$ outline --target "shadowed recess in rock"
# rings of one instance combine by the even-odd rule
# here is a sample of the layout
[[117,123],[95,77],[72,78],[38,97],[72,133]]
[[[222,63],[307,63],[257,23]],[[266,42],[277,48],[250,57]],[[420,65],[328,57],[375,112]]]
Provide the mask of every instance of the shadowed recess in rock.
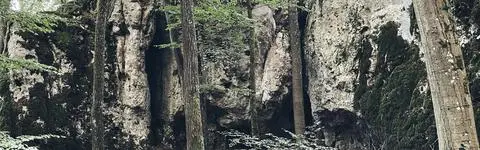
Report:
[[162,94],[168,94],[163,90],[165,87],[164,78],[168,73],[166,69],[169,66],[168,61],[173,59],[168,59],[168,57],[172,57],[172,53],[169,48],[159,48],[158,46],[162,44],[166,44],[170,43],[168,31],[166,29],[166,24],[165,15],[159,15],[164,13],[158,13],[157,12],[158,16],[154,17],[155,29],[152,40],[150,43],[150,47],[145,52],[145,64],[150,95],[150,111],[151,115],[150,136],[150,140],[152,145],[157,145],[161,144],[161,139],[164,135],[164,128],[169,125],[165,123],[169,120],[165,120],[164,116],[166,111],[164,111],[166,102],[164,102],[171,99],[164,99]]

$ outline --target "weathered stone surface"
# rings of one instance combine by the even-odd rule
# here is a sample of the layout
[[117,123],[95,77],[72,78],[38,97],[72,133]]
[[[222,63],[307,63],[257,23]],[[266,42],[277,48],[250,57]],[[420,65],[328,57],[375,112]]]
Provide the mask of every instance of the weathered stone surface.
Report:
[[275,41],[276,31],[277,28],[275,19],[274,18],[275,13],[270,7],[263,5],[258,5],[253,8],[252,13],[252,17],[255,21],[255,32],[257,43],[258,55],[261,56],[257,56],[259,64],[259,67],[256,67],[255,74],[255,79],[257,87],[256,92],[257,96],[262,89],[258,89],[262,83],[265,64],[267,54],[272,45]]
[[[325,138],[326,144],[341,149],[370,149],[365,144],[379,148],[420,149],[435,147],[435,130],[428,86],[425,76],[422,54],[416,46],[415,26],[410,6],[411,0],[354,0],[312,0],[308,6],[312,11],[308,16],[305,39],[305,61],[308,92],[313,114],[324,130],[318,132],[320,138]],[[147,149],[150,131],[159,129],[160,139],[153,139],[154,145],[161,145],[160,149],[182,148],[184,132],[183,102],[180,97],[181,93],[174,51],[151,49],[153,38],[160,36],[158,22],[152,14],[153,5],[152,1],[137,1],[119,0],[112,4],[111,33],[107,55],[107,97],[105,101],[107,137],[107,147],[114,149]],[[51,133],[70,136],[68,140],[54,143],[60,149],[89,148],[89,130],[90,76],[91,50],[87,24],[81,28],[59,27],[54,33],[33,35],[26,33],[12,34],[8,44],[9,57],[32,59],[59,69],[60,75],[47,74],[42,72],[21,70],[9,72],[8,92],[0,91],[0,100],[12,101],[12,120],[8,126],[14,135]],[[236,59],[217,61],[202,56],[201,67],[202,97],[206,100],[208,129],[214,131],[231,128],[247,131],[249,118],[248,112],[249,60],[248,47],[240,49],[227,49]],[[256,93],[260,95],[264,108],[263,118],[271,121],[268,128],[278,128],[285,125],[274,122],[286,117],[291,112],[282,112],[283,116],[276,118],[288,103],[290,80],[290,58],[288,50],[288,40],[277,11],[262,5],[255,7],[256,32],[260,51],[261,67],[256,71],[257,87]],[[477,19],[463,20],[464,52],[475,106],[479,105],[479,79],[478,50],[480,46]],[[162,51],[153,65],[160,65],[155,78],[156,99],[150,96],[151,90],[147,81],[146,62],[145,52],[153,50]],[[475,17],[473,6],[470,11],[457,13],[458,19],[467,14]],[[199,45],[199,49],[220,49],[214,45]],[[218,138],[213,131],[206,135],[213,139]],[[151,110],[151,101],[157,102],[153,108],[158,110]],[[159,125],[150,122],[159,118]]]
[[280,32],[275,36],[275,40],[271,47],[268,51],[265,62],[263,75],[260,86],[261,98],[262,103],[266,103],[270,101],[276,101],[280,102],[285,99],[285,97],[289,91],[288,87],[290,86],[289,78],[291,67],[291,60],[288,50],[288,38],[285,31],[284,32]]
[[[256,72],[256,80],[257,88],[256,92],[260,97],[265,110],[261,115],[264,120],[268,121],[276,111],[287,98],[289,92],[288,87],[290,82],[289,79],[291,65],[290,64],[290,57],[288,53],[288,38],[285,33],[276,31],[276,23],[274,19],[274,13],[272,9],[267,6],[256,6],[253,11],[253,17],[256,22],[256,31],[258,42],[258,46],[260,53],[260,66]],[[209,104],[223,112],[219,115],[217,120],[219,125],[224,128],[243,128],[247,127],[246,121],[250,119],[248,105],[249,98],[248,91],[249,81],[248,72],[250,63],[248,55],[241,54],[240,59],[221,63],[215,62],[207,62],[203,64],[202,69],[205,76],[203,82],[209,84],[207,88],[207,99]],[[210,110],[214,112],[219,110]]]
[[[309,15],[306,40],[305,54],[307,69],[307,75],[310,82],[308,86],[308,92],[312,105],[312,112],[321,112],[343,110],[355,113],[363,119],[371,126],[368,136],[360,135],[375,142],[369,144],[375,147],[416,149],[419,143],[433,143],[435,138],[435,131],[429,91],[426,82],[425,66],[421,60],[421,53],[416,45],[415,34],[416,26],[412,23],[411,0],[391,1],[365,0],[349,1],[325,1],[315,1],[310,5],[314,11]],[[348,135],[348,131],[333,132],[325,130],[326,135],[333,135],[334,138],[327,138],[330,144],[337,143],[336,147],[343,149],[350,147],[356,143],[362,143],[369,142],[359,139],[352,141],[343,141],[341,137]],[[317,116],[315,121],[322,121],[322,117]]]
[[[341,108],[354,111],[354,101],[355,81],[358,75],[358,71],[359,65],[356,59],[358,53],[357,48],[364,36],[374,35],[378,34],[378,28],[382,25],[389,21],[394,21],[400,24],[400,35],[409,41],[413,40],[413,36],[410,32],[410,23],[409,6],[412,0],[392,1],[366,0],[348,1],[336,1],[325,0],[321,1],[312,1],[310,5],[314,11],[309,15],[308,21],[305,53],[307,72],[309,78],[308,91],[311,101],[313,111],[328,109]],[[370,59],[371,64],[369,72],[375,72],[376,54],[376,47]],[[375,45],[371,40],[369,42],[375,47]]]
[[88,40],[89,34],[84,30],[78,27],[60,24],[54,33],[38,33],[34,34],[27,32],[23,32],[15,25],[11,28],[10,37],[7,44],[8,54],[10,58],[23,58],[36,61],[43,64],[54,66],[57,70],[59,74],[47,73],[40,71],[31,71],[22,69],[9,71],[10,81],[9,95],[3,95],[0,97],[7,97],[11,108],[9,113],[12,115],[7,124],[8,128],[13,135],[26,135],[53,134],[68,136],[69,138],[56,142],[51,142],[49,146],[53,148],[64,149],[83,147],[83,143],[88,139],[88,113],[86,109],[89,101],[89,76],[91,71],[87,70],[90,58],[89,51],[84,51],[90,47]]
[[[150,146],[147,142],[151,129],[151,118],[160,118],[162,139],[153,142],[165,142],[164,148],[169,149],[183,145],[170,145],[176,143],[171,140],[181,143],[181,128],[183,113],[183,102],[180,97],[180,87],[175,52],[162,52],[160,64],[163,65],[159,71],[156,83],[156,92],[161,93],[158,98],[150,99],[145,64],[145,52],[150,49],[155,30],[151,13],[153,2],[142,2],[116,1],[112,6],[112,15],[110,20],[112,24],[111,35],[107,40],[111,43],[106,53],[106,73],[107,89],[104,109],[106,118],[106,136],[111,138],[106,141],[106,145],[115,149],[126,148],[145,149]],[[11,75],[12,81],[21,80],[23,84],[10,84],[10,90],[14,101],[25,101],[25,106],[18,104],[19,117],[39,114],[35,112],[29,112],[32,98],[40,96],[45,98],[38,102],[44,103],[55,98],[62,98],[61,105],[68,107],[64,115],[72,115],[68,126],[61,130],[69,130],[68,134],[75,135],[74,141],[84,144],[88,147],[89,132],[88,121],[89,123],[88,107],[90,100],[90,73],[91,53],[88,41],[90,35],[85,34],[78,37],[58,29],[54,37],[25,37],[13,34],[9,44],[10,56],[23,58],[32,57],[47,65],[53,65],[59,69],[62,78],[26,70],[18,71],[15,75]],[[216,119],[210,129],[227,128],[246,128],[250,117],[248,113],[249,56],[245,53],[239,51],[240,60],[219,62],[206,62],[202,64],[202,82],[213,86],[213,90],[207,90],[207,100],[209,112],[223,112],[212,117]],[[271,118],[276,109],[287,99],[289,82],[290,60],[287,50],[287,38],[284,33],[276,29],[273,10],[265,6],[257,6],[255,12],[258,28],[259,47],[261,51],[262,64],[258,74],[258,93],[262,95],[262,102],[269,107],[265,114],[267,120]],[[150,100],[161,102],[158,116],[150,116]],[[34,44],[38,38],[46,41],[36,47],[27,47],[19,43],[23,41],[29,41]],[[34,122],[44,127],[51,122],[37,119],[33,120],[21,119],[27,124]],[[58,45],[48,46],[48,40],[58,37]],[[23,132],[19,129],[14,129],[20,134],[30,133],[32,134],[49,133],[53,132]],[[72,99],[69,94],[73,94],[80,97]],[[65,39],[82,38],[71,42]],[[48,89],[36,89],[45,85]]]
[[114,3],[112,15],[110,19],[113,24],[112,32],[115,39],[115,61],[113,65],[114,72],[108,72],[115,74],[116,85],[115,89],[116,93],[112,93],[117,98],[108,105],[113,105],[113,107],[107,107],[107,115],[112,116],[111,120],[120,130],[123,135],[117,138],[122,138],[125,144],[131,142],[134,149],[147,149],[147,140],[150,130],[150,98],[147,77],[145,70],[145,51],[149,48],[153,33],[154,26],[151,12],[154,4],[153,0],[139,1],[119,0]]

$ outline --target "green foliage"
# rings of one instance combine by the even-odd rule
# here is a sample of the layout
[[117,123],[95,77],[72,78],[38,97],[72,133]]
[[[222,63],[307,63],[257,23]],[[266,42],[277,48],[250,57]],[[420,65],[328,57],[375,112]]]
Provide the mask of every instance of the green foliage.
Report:
[[4,16],[7,21],[16,23],[20,27],[20,31],[24,31],[34,33],[49,33],[53,32],[55,27],[57,27],[59,23],[66,22],[70,22],[65,18],[63,18],[56,15],[50,14],[40,13],[24,12],[26,11],[14,12],[10,11],[6,13],[5,12]]
[[258,4],[265,5],[269,6],[270,8],[277,9],[288,9],[288,7],[292,6],[302,10],[305,11],[309,12],[311,10],[307,8],[307,7],[296,4],[292,4],[291,1],[287,0],[253,0],[253,2]]
[[37,147],[33,147],[26,144],[24,143],[29,142],[36,140],[43,140],[53,138],[66,138],[63,136],[61,136],[49,134],[36,136],[25,135],[14,138],[9,135],[8,132],[2,131],[0,131],[0,149],[7,149],[26,150],[35,150],[39,149]]
[[30,60],[21,59],[9,58],[3,55],[0,55],[0,70],[12,70],[25,69],[32,70],[45,71],[53,73],[58,74],[58,73],[54,67],[46,65]]
[[[0,10],[7,10],[9,3],[9,1],[7,0],[0,0]],[[4,11],[0,11],[0,15],[6,12]]]
[[[0,20],[7,22],[13,23],[17,24],[20,28],[19,30],[23,32],[38,33],[49,33],[53,32],[55,27],[61,22],[68,23],[70,22],[66,19],[55,15],[42,13],[36,13],[24,11],[17,12],[9,10],[9,2],[6,0],[0,0]],[[5,70],[19,69],[26,68],[24,69],[38,70],[52,72],[56,73],[55,68],[32,61],[29,60],[9,58],[0,54],[0,70],[6,71]]]
[[[252,21],[247,18],[246,13],[246,9],[237,6],[235,2],[222,3],[218,0],[213,0],[215,1],[201,2],[198,6],[194,8],[194,12],[197,30],[199,31],[199,36],[204,36],[201,38],[206,39],[233,38],[225,35],[231,35],[230,30],[238,31],[240,29],[247,28],[252,26]],[[180,26],[180,7],[175,5],[176,6],[169,5],[159,9],[168,13],[170,17],[170,21],[168,25],[167,30],[178,29]],[[238,38],[238,35],[232,37]]]
[[[246,37],[246,32],[252,27],[253,23],[247,16],[247,10],[241,7],[235,2],[229,2],[223,3],[219,0],[215,0],[211,1],[201,1],[194,9],[194,19],[196,22],[196,26],[199,52],[203,62],[207,61],[214,62],[220,61],[221,62],[226,62],[230,60],[238,60],[241,55],[247,46]],[[167,30],[174,31],[180,31],[181,24],[180,17],[181,17],[180,8],[178,5],[167,5],[159,9],[167,13],[169,22],[168,21]],[[166,47],[175,48],[179,47],[181,46],[175,43],[158,45],[157,48],[168,48]]]
[[[233,65],[231,60],[238,60],[242,57],[249,46],[247,41],[248,37],[248,31],[253,30],[254,25],[254,21],[247,16],[248,9],[243,4],[238,1],[231,1],[213,0],[211,1],[199,1],[194,10],[194,18],[196,25],[199,51],[203,62],[204,61],[218,62],[218,61]],[[166,29],[172,31],[180,29],[180,7],[177,5],[168,5],[160,8],[160,10],[165,12],[168,14],[169,22]],[[283,2],[283,0],[261,0],[254,3],[268,5],[273,8],[277,8],[287,6],[288,3]],[[175,44],[158,46],[161,48],[166,48]]]
[[253,3],[264,4],[262,5],[267,5],[272,8],[287,8],[289,6],[289,2],[291,1],[283,0],[253,0]]
[[[20,27],[20,31],[35,33],[41,32],[42,33],[49,33],[53,32],[55,27],[57,27],[59,23],[71,23],[73,22],[64,18],[59,16],[52,13],[46,13],[36,12],[30,11],[36,8],[25,8],[20,11],[13,11],[9,9],[9,5],[8,1],[4,0],[0,0],[0,19],[4,20],[4,21],[17,24]],[[30,1],[25,1],[29,7],[40,7],[35,5],[34,1],[28,0]]]

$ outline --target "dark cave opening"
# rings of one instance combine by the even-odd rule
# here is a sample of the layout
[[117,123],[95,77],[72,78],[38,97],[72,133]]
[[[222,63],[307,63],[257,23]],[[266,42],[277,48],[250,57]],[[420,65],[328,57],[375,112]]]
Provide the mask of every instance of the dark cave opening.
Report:
[[162,124],[162,120],[164,104],[165,99],[162,99],[163,89],[164,84],[163,77],[169,72],[165,72],[167,66],[168,68],[168,57],[171,57],[171,53],[167,48],[163,49],[157,47],[157,45],[166,44],[170,43],[168,31],[165,30],[167,26],[165,18],[160,12],[155,19],[154,23],[155,29],[153,37],[149,48],[145,52],[145,70],[147,74],[147,78],[149,87],[150,97],[150,111],[151,115],[150,134],[150,141],[152,145],[156,145],[160,144],[161,137],[163,132],[163,126],[167,125]]
[[[293,113],[292,94],[292,90],[289,86],[289,92],[282,101],[278,104],[271,104],[276,105],[277,108],[270,119],[266,123],[269,132],[277,136],[284,137],[288,137],[292,136],[283,130],[286,130],[290,132],[294,132]],[[310,99],[308,93],[308,87],[309,79],[307,73],[306,67],[302,67],[302,74],[303,94],[304,102],[305,124],[306,126],[310,126],[314,124],[313,115],[311,107]],[[307,26],[308,12],[300,9],[298,11],[298,20],[300,31],[301,54],[302,66],[306,64],[305,56],[306,28]],[[303,5],[303,2],[298,4]]]
[[270,120],[267,121],[267,124],[269,132],[277,136],[282,137],[290,137],[290,134],[289,134],[283,130],[286,130],[293,133],[294,131],[293,107],[292,102],[292,91],[290,87],[288,93],[285,97],[278,105]]

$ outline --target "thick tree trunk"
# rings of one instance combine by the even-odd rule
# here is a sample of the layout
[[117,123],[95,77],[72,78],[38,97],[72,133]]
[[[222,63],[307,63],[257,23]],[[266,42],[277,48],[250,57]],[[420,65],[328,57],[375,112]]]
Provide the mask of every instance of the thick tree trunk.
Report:
[[[4,52],[4,43],[6,36],[6,23],[5,19],[0,16],[0,54],[3,54]],[[3,11],[5,10],[0,10]]]
[[[255,34],[255,27],[252,27],[252,29],[250,29],[250,36],[248,43],[250,47],[250,91],[251,89],[250,95],[250,99],[249,104],[250,110],[251,134],[257,136],[261,134],[260,128],[261,130],[261,125],[259,121],[258,111],[259,101],[259,96],[255,93],[257,93],[257,84],[256,86],[257,80],[256,82],[257,77],[256,75],[257,67],[259,67],[259,62],[257,57],[259,53],[255,37],[257,37]],[[253,17],[252,11],[253,9],[253,5],[251,0],[247,0],[248,14],[248,16],[251,20]]]
[[454,23],[448,11],[450,5],[444,0],[414,0],[413,3],[421,37],[421,47],[425,52],[425,60],[429,84],[430,86],[435,116],[438,137],[439,149],[477,149],[479,148],[475,126],[472,104],[468,86],[463,58],[459,43],[455,36],[454,29]]
[[0,3],[0,37],[0,54],[3,54],[4,52],[6,38],[7,26],[7,22],[5,18],[5,12],[7,12],[9,4],[9,0],[1,0]]
[[[305,127],[305,118],[303,100],[303,96],[302,73],[302,67],[300,41],[300,34],[298,20],[298,14],[297,7],[290,5],[288,14],[289,24],[289,40],[292,62],[292,74],[293,110],[294,122],[295,134],[300,135],[304,133]],[[291,0],[291,4],[295,4],[298,2],[295,0]]]
[[96,25],[95,29],[94,50],[94,55],[93,94],[93,100],[91,108],[92,126],[92,150],[100,150],[104,149],[104,129],[102,109],[102,103],[104,99],[104,75],[105,57],[106,41],[105,37],[107,16],[107,0],[98,0],[96,8]]
[[[8,105],[9,103],[7,100],[6,95],[2,95],[8,91],[9,85],[0,83],[0,130],[8,130],[10,125],[7,123],[9,119],[9,113],[12,112],[8,109],[12,107]],[[9,1],[7,0],[0,0],[0,55],[5,54],[4,48],[5,46],[4,41],[6,41],[6,25],[7,25],[6,21],[4,17],[6,11],[7,12]],[[7,74],[7,70],[2,69],[1,67],[0,72],[0,82],[2,82],[2,80],[7,80],[8,76],[3,75]]]
[[183,56],[183,65],[182,90],[182,97],[185,102],[186,133],[187,141],[187,150],[204,150],[204,144],[203,131],[199,90],[198,63],[198,57],[196,46],[196,39],[195,28],[192,9],[193,9],[193,4],[192,0],[181,0],[182,28]]
[[6,31],[6,27],[7,25],[4,19],[0,18],[0,54],[6,53],[5,52],[5,47]]

